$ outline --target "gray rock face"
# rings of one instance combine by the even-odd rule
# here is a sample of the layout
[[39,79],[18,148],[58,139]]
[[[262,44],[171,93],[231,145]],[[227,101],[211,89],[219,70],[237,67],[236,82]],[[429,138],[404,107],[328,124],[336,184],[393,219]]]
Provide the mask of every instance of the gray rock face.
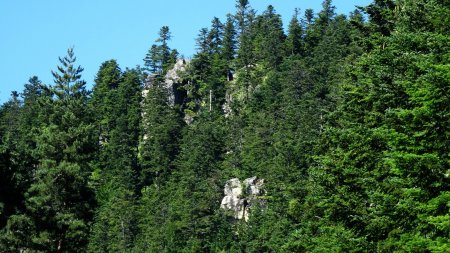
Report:
[[[190,61],[186,59],[178,59],[172,69],[168,70],[164,77],[164,81],[163,86],[167,92],[167,101],[168,105],[172,107],[176,105],[180,105],[184,103],[187,95],[186,90],[182,86],[186,85],[186,81],[183,79],[183,75],[187,70]],[[148,75],[145,81],[145,86],[142,92],[142,96],[146,97],[150,89],[155,83],[160,74],[161,73],[153,73]],[[184,121],[189,125],[195,120],[192,116],[185,114]],[[146,137],[144,134],[144,138]]]
[[165,88],[167,89],[168,93],[168,101],[169,105],[173,106],[176,104],[180,104],[182,101],[183,97],[181,97],[185,94],[180,94],[179,87],[180,86],[181,86],[183,81],[180,75],[182,73],[186,71],[187,64],[188,64],[187,60],[183,59],[178,59],[176,63],[172,69],[168,70],[165,76]]
[[238,178],[234,178],[227,181],[224,188],[224,192],[225,196],[240,196],[242,193],[242,187],[241,183]]
[[221,208],[227,210],[231,210],[235,219],[248,221],[249,215],[251,211],[252,207],[258,206],[262,208],[265,208],[267,204],[265,200],[260,197],[266,194],[263,188],[264,184],[264,180],[256,177],[244,179],[243,184],[238,178],[234,178],[227,181],[224,188],[224,193],[225,195],[221,203]]
[[155,80],[157,76],[157,74],[152,74],[148,75],[145,81],[145,83],[144,88],[142,92],[142,96],[145,98],[147,95],[149,91],[149,88],[153,86],[155,82]]
[[244,186],[246,186],[247,195],[252,196],[260,196],[264,194],[263,189],[264,180],[262,179],[258,179],[255,175],[255,177],[248,178],[244,180]]
[[[181,104],[186,94],[178,88],[183,85],[183,81],[181,75],[181,74],[185,72],[189,61],[182,59],[178,59],[176,63],[172,69],[168,70],[164,78],[164,87],[167,91],[167,95],[168,95],[167,99],[169,106],[173,106],[176,104]],[[155,83],[155,81],[159,74],[150,74],[145,81],[145,87],[142,94],[144,98],[148,93],[148,88],[152,87]]]

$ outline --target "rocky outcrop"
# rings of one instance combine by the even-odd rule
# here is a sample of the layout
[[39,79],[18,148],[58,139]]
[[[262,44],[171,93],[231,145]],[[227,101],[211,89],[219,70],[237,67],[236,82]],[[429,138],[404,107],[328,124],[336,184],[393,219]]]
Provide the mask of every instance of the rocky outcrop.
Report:
[[264,180],[256,177],[246,178],[242,183],[238,178],[234,178],[227,181],[224,188],[224,193],[225,195],[221,203],[221,208],[223,209],[232,211],[233,215],[235,219],[240,220],[244,219],[246,221],[248,220],[251,209],[256,207],[265,208],[267,204],[266,200],[262,198],[265,194],[264,187]]
[[[189,83],[185,81],[183,77],[187,70],[190,61],[186,59],[178,59],[173,67],[164,75],[164,79],[163,86],[165,88],[167,96],[167,104],[172,107],[176,105],[181,105],[182,107],[188,94],[184,86]],[[142,94],[143,97],[146,97],[151,87],[153,87],[157,81],[160,76],[160,73],[152,73],[147,76]],[[184,120],[189,126],[193,121],[194,117],[185,113]]]
[[[189,61],[184,59],[178,59],[173,68],[167,71],[164,77],[164,87],[167,92],[167,101],[170,106],[173,106],[177,104],[182,104],[184,99],[186,96],[186,92],[182,89],[179,88],[184,85],[182,75],[186,70]],[[145,83],[145,87],[142,93],[144,97],[148,94],[149,88],[155,85],[156,80],[159,74],[157,73],[153,73],[148,75]]]
[[182,76],[180,75],[186,71],[187,64],[190,63],[184,59],[178,59],[176,63],[172,69],[168,70],[165,76],[165,87],[168,92],[168,101],[169,105],[173,106],[176,104],[181,104],[187,94],[179,89],[183,84]]
[[153,86],[155,83],[158,76],[158,75],[153,73],[151,74],[150,74],[146,77],[145,82],[144,88],[142,92],[142,96],[145,98],[147,95],[149,91],[149,88]]

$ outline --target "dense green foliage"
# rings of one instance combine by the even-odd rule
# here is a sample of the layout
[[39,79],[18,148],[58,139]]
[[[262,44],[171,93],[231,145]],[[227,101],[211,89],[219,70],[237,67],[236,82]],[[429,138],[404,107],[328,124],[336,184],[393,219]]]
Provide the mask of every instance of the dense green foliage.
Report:
[[[44,84],[36,77],[30,78],[22,93],[13,92],[11,99],[0,107],[0,252],[450,252],[450,2],[446,0],[376,0],[367,7],[359,7],[348,16],[337,14],[331,0],[324,0],[320,13],[295,11],[285,33],[280,15],[270,6],[258,15],[247,0],[237,0],[235,14],[229,14],[224,21],[213,17],[209,28],[202,28],[197,38],[197,51],[192,60],[178,59],[178,51],[169,47],[171,34],[167,26],[162,27],[144,60],[145,68],[121,70],[116,60],[105,61],[100,67],[91,93],[86,88],[72,48],[60,60],[52,85]],[[229,211],[220,208],[225,182],[233,177],[244,179],[254,176],[264,179],[266,208],[251,209],[249,221],[235,220]],[[166,80],[178,74],[175,86]],[[172,69],[180,64],[185,66],[176,73]]]

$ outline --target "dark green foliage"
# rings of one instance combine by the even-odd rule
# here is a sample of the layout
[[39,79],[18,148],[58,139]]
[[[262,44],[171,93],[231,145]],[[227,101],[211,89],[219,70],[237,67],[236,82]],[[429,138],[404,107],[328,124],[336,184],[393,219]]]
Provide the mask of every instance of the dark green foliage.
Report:
[[218,53],[221,51],[224,29],[223,25],[220,20],[216,17],[214,17],[214,18],[211,22],[211,29],[209,32],[208,37],[208,41],[210,41],[211,54],[212,53]]
[[394,13],[393,11],[396,5],[396,2],[392,0],[375,0],[372,4],[368,5],[365,9],[366,13],[369,14],[370,20],[371,22],[369,23],[373,28],[376,33],[379,33],[384,36],[389,36],[394,28],[395,22]]
[[[448,80],[445,76],[442,63],[448,51],[448,36],[431,31],[421,32],[407,28],[410,24],[402,23],[407,21],[398,21],[398,33],[383,39],[379,39],[377,48],[361,58],[350,72],[350,79],[341,88],[337,111],[331,115],[330,127],[325,131],[321,147],[326,149],[325,155],[319,158],[319,166],[311,170],[312,181],[316,181],[314,192],[309,198],[319,216],[353,230],[358,238],[368,240],[363,244],[368,250],[425,252],[432,251],[441,252],[448,244],[448,228],[442,225],[443,220],[448,219],[448,207],[430,204],[439,202],[446,196],[448,189],[448,177],[444,175],[448,171],[447,144],[444,122],[448,121],[448,109],[445,104]],[[432,12],[425,10],[415,9],[415,15],[425,16]],[[412,14],[400,12],[399,16]],[[405,7],[404,12],[412,11]]]
[[220,205],[219,200],[221,194],[219,167],[221,160],[223,144],[223,133],[220,127],[221,123],[216,115],[205,115],[183,135],[183,139],[180,148],[180,153],[174,164],[175,168],[166,181],[158,180],[144,189],[142,201],[143,215],[142,227],[143,231],[138,251],[153,252],[175,252],[183,250],[189,252],[208,251],[220,245],[213,239],[220,230],[215,230],[216,226],[221,226],[221,219],[216,207]]
[[273,6],[269,5],[262,15],[257,17],[253,26],[254,46],[255,60],[265,65],[269,68],[277,68],[280,63],[281,63],[284,52],[283,46],[285,37],[282,26],[281,16],[276,13]]
[[[18,161],[15,161],[19,154],[15,154],[19,143],[15,140],[14,136],[17,136],[19,129],[18,123],[20,115],[19,115],[21,103],[19,100],[17,92],[13,92],[10,100],[2,106],[0,113],[2,121],[1,122],[0,135],[1,139],[0,168],[2,176],[0,180],[0,223],[2,227],[6,225],[7,218],[17,210],[13,210],[21,204],[20,198],[23,202],[23,189],[21,189],[20,184],[23,184],[28,178],[23,169],[19,167]],[[18,175],[13,175],[17,172]]]
[[183,125],[182,119],[179,117],[179,113],[168,105],[167,94],[161,83],[156,80],[151,86],[146,88],[146,95],[143,101],[143,115],[145,115],[142,121],[142,134],[139,149],[139,157],[141,168],[140,181],[143,187],[157,181],[160,177],[164,178],[170,173],[173,168],[172,163],[179,151],[179,140],[181,137],[181,129]]
[[8,249],[12,251],[29,246],[29,240],[26,245],[24,239],[31,237],[31,228],[26,231],[16,232],[15,226],[22,226],[21,222],[25,220],[30,224],[31,220],[27,217],[19,214],[26,211],[25,204],[25,194],[33,180],[33,176],[35,172],[38,162],[35,155],[36,145],[36,140],[35,136],[39,128],[41,113],[43,108],[39,102],[45,100],[49,93],[49,91],[34,75],[25,86],[24,92],[21,95],[24,100],[19,100],[18,94],[13,92],[11,101],[2,106],[1,113],[1,176],[1,207],[1,227],[5,229],[5,234],[0,237],[0,248]]
[[[285,34],[281,17],[271,5],[258,16],[247,0],[237,0],[236,13],[227,15],[226,22],[213,17],[210,27],[201,29],[197,41],[197,52],[191,60],[177,58],[179,53],[168,46],[171,36],[168,26],[161,27],[159,36],[145,58],[146,69],[121,70],[114,59],[100,65],[91,97],[81,78],[82,67],[74,67],[75,59],[72,48],[60,62],[53,86],[43,85],[37,77],[31,77],[22,93],[13,92],[11,99],[0,107],[0,252],[448,252],[450,247],[450,164],[449,160],[450,12],[448,0],[376,0],[367,7],[358,7],[348,16],[338,15],[331,0],[323,1],[321,12],[306,10],[303,18],[295,11]],[[242,180],[254,176],[264,179],[264,195],[257,198],[265,204],[247,209],[250,215],[247,221],[234,219],[232,211],[220,209],[225,181],[236,177]],[[186,69],[177,71],[175,90],[165,78],[175,64]],[[185,94],[174,103],[172,99],[177,93]]]
[[58,71],[52,71],[52,76],[53,74],[55,84],[52,88],[53,95],[56,95],[59,100],[63,100],[68,99],[72,97],[80,99],[82,103],[84,99],[86,99],[87,92],[85,88],[86,81],[80,80],[83,69],[81,66],[76,67],[73,65],[76,61],[76,57],[74,55],[73,48],[69,48],[66,56],[62,58],[58,58],[62,66],[57,67]]
[[175,63],[178,52],[175,50],[171,50],[168,43],[171,39],[171,33],[168,26],[162,26],[159,32],[159,38],[154,41],[159,44],[153,44],[146,55],[144,59],[144,65],[153,73],[165,73],[169,67]]
[[238,42],[239,42],[238,54],[236,63],[239,68],[251,65],[253,62],[253,57],[254,57],[251,43],[252,39],[252,34],[251,29],[255,16],[255,12],[250,6],[248,0],[238,0],[236,5],[237,9],[237,14],[236,12],[235,18],[237,22],[237,30],[239,38]]
[[93,127],[87,105],[87,92],[84,87],[85,83],[80,80],[82,68],[74,66],[75,60],[73,50],[69,48],[67,57],[59,58],[62,66],[58,66],[58,72],[53,72],[55,79],[55,86],[48,88],[52,96],[42,100],[42,108],[47,110],[36,136],[36,156],[39,161],[34,176],[32,183],[26,194],[26,213],[30,218],[22,216],[15,216],[9,226],[27,226],[36,229],[19,248],[29,248],[40,251],[79,251],[84,249],[88,239],[88,232],[94,204],[92,191],[87,184],[87,179],[90,172],[89,162],[93,156],[94,149]]
[[96,169],[91,176],[91,182],[95,187],[99,206],[96,216],[90,241],[89,250],[95,252],[99,251],[106,252],[123,252],[132,247],[137,230],[136,196],[135,194],[138,188],[138,178],[140,171],[138,163],[138,150],[141,116],[141,78],[137,70],[126,70],[123,74],[115,60],[104,62],[97,75],[92,102],[97,111],[96,124],[99,130],[98,134],[99,146],[98,158],[95,164]]
[[231,15],[227,15],[227,19],[223,29],[224,29],[223,33],[222,46],[222,55],[224,59],[224,60],[228,61],[229,65],[231,63],[230,61],[234,59],[237,47],[236,35],[236,31],[233,18]]
[[288,34],[286,40],[286,45],[285,47],[287,55],[303,55],[304,53],[304,49],[303,40],[304,32],[302,27],[298,19],[298,9],[295,9],[294,14],[289,24],[288,30]]
[[92,211],[92,193],[87,187],[86,173],[82,172],[86,169],[80,167],[76,164],[63,161],[58,164],[54,161],[50,160],[45,160],[41,162],[38,171],[38,179],[30,188],[27,195],[27,208],[31,215],[35,220],[36,234],[31,238],[37,249],[45,251],[75,251],[82,250],[85,246],[88,239],[89,225],[88,221],[91,219]]

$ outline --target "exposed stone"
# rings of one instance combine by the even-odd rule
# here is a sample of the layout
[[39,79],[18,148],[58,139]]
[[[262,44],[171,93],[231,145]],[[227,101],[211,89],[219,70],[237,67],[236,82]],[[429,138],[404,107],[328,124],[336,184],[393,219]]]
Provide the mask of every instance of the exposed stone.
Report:
[[185,96],[185,92],[180,91],[179,87],[183,85],[183,81],[181,75],[181,73],[185,73],[188,62],[188,61],[184,59],[178,59],[173,68],[167,71],[167,72],[165,76],[165,88],[167,89],[168,93],[168,101],[169,105],[173,106],[176,104],[181,104],[183,101]]
[[238,178],[234,178],[227,181],[224,188],[224,192],[225,196],[235,196],[240,197],[242,193],[242,188],[240,180]]
[[183,119],[187,125],[191,125],[193,123],[194,119],[194,117],[188,114],[185,114],[184,118]]
[[255,177],[248,178],[244,180],[244,186],[246,186],[247,195],[252,196],[259,196],[263,194],[263,189],[262,189],[264,182],[264,180],[262,179],[258,179],[255,175]]
[[[182,73],[185,73],[189,61],[184,59],[178,59],[175,64],[173,68],[167,71],[166,75],[164,77],[164,87],[167,92],[167,101],[170,106],[174,106],[176,104],[181,104],[186,96],[186,92],[180,89],[181,86],[183,86]],[[148,93],[150,88],[154,85],[157,78],[159,74],[157,73],[153,73],[148,75],[145,81],[145,87],[142,94],[145,98]]]
[[146,97],[149,91],[149,87],[150,88],[153,86],[158,75],[156,74],[149,74],[146,78],[144,88],[142,92],[142,96],[145,97]]
[[266,208],[267,204],[265,200],[261,197],[266,194],[263,188],[264,180],[256,177],[252,177],[245,179],[242,184],[238,178],[234,178],[227,181],[224,188],[224,193],[225,195],[221,203],[221,208],[227,210],[231,210],[235,219],[239,220],[243,219],[248,222],[249,214],[251,209],[257,206],[261,208]]

